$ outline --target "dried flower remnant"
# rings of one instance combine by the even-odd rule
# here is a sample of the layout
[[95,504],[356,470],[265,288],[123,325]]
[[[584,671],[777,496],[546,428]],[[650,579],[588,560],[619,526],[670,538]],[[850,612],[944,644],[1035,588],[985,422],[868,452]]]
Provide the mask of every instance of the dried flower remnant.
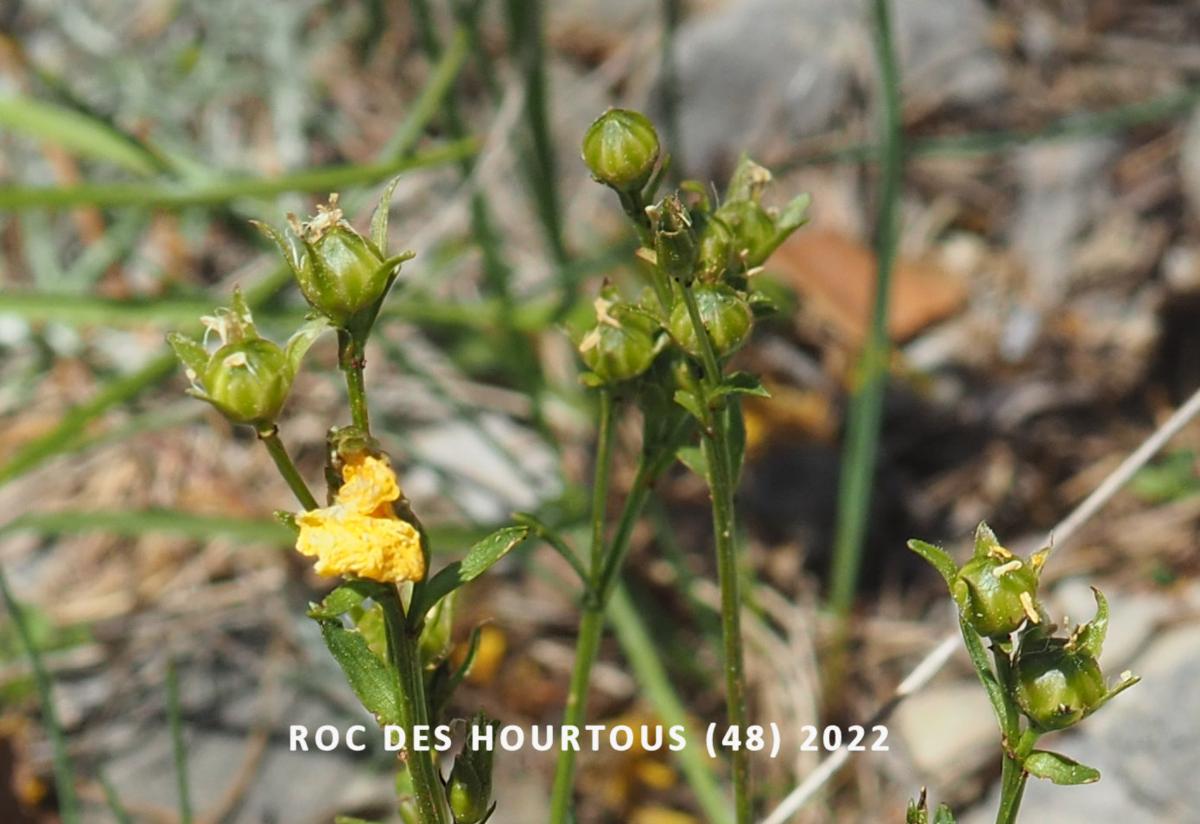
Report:
[[300,513],[295,520],[300,529],[296,548],[301,554],[316,558],[315,571],[322,576],[354,576],[387,583],[422,580],[425,574],[425,564],[418,530],[411,524],[398,518],[392,505],[402,494],[394,472],[385,458],[362,454],[345,464],[342,471],[344,483],[338,491],[332,506]]

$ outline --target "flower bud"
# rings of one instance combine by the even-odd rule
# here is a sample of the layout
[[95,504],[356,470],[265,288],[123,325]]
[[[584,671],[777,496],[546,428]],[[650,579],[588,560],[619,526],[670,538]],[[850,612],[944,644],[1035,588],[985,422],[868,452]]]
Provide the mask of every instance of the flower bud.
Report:
[[471,748],[475,738],[474,729],[499,726],[499,722],[490,719],[482,710],[474,716],[468,729],[467,740],[463,751],[456,760],[446,787],[448,802],[456,824],[480,824],[487,819],[491,811],[493,753],[491,749],[484,747],[477,749]]
[[221,344],[210,355],[204,342],[176,333],[168,334],[168,341],[185,367],[192,386],[188,393],[211,404],[233,422],[252,425],[261,430],[270,429],[286,400],[303,355],[326,326],[323,321],[311,322],[303,327],[282,347],[260,336],[240,292],[235,290],[231,307],[218,309],[213,315],[200,318],[210,334],[215,334]]
[[1098,590],[1093,589],[1098,611],[1093,620],[1077,627],[1068,638],[1050,637],[1042,632],[1030,633],[1024,637],[1018,650],[1015,668],[1016,686],[1016,702],[1021,710],[1039,730],[1048,731],[1069,727],[1092,713],[1121,691],[1137,683],[1138,679],[1127,672],[1112,690],[1107,686],[1098,662],[1107,628],[1108,618],[1108,602]]
[[423,666],[427,669],[433,669],[448,656],[452,648],[452,634],[455,602],[457,591],[453,591],[441,599],[427,612],[419,640],[419,651]]
[[650,180],[660,152],[659,138],[650,120],[638,112],[614,108],[608,110],[593,122],[584,136],[582,147],[582,158],[596,180],[622,192],[640,192]]
[[313,308],[339,328],[347,328],[364,315],[373,321],[377,306],[395,278],[399,265],[412,256],[407,253],[387,259],[374,242],[357,232],[344,218],[335,193],[330,195],[328,204],[318,206],[316,216],[302,223],[289,214],[290,235],[286,237],[273,228],[263,224],[257,224],[277,245],[291,267],[302,294]]
[[974,557],[959,569],[950,586],[951,593],[967,621],[980,635],[988,637],[1003,637],[1018,629],[1026,620],[1035,625],[1042,621],[1037,595],[1039,573],[1049,550],[1036,553],[1028,560],[1022,560],[1000,545],[994,534],[986,524],[980,524],[976,534]]
[[686,286],[692,284],[697,256],[697,244],[690,217],[678,195],[671,194],[655,206],[646,208],[653,227],[656,265],[660,272]]
[[[692,288],[701,320],[711,339],[715,351],[718,356],[728,355],[741,346],[748,337],[753,321],[753,315],[747,302],[731,287],[718,284],[699,284]],[[680,300],[672,310],[669,320],[669,329],[672,337],[691,355],[699,357],[701,353],[701,345],[685,303]]]
[[584,361],[601,383],[610,384],[628,380],[640,375],[649,368],[657,353],[655,343],[655,322],[630,304],[616,303],[602,295],[594,303],[597,319],[596,325],[580,341],[579,350]]

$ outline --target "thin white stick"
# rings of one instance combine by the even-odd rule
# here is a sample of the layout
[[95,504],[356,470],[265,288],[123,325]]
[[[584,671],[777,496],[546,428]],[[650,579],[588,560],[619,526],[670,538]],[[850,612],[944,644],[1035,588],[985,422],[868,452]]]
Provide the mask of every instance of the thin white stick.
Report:
[[[1057,550],[1073,536],[1151,458],[1175,435],[1200,413],[1200,390],[1197,390],[1183,405],[1113,471],[1098,487],[1049,533],[1046,543],[1053,541]],[[925,686],[942,668],[958,647],[958,634],[949,634],[901,681],[889,701],[877,711],[871,721],[876,724],[886,720],[903,699]],[[783,824],[805,804],[837,771],[849,758],[849,749],[839,749],[828,757],[763,820],[760,824]]]

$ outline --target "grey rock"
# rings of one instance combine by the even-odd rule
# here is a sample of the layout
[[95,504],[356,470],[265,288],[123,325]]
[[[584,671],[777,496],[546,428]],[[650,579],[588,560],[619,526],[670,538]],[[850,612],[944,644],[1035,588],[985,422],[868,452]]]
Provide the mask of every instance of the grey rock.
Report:
[[[840,0],[744,0],[725,4],[712,13],[695,16],[678,29],[676,44],[676,74],[680,81],[679,120],[682,161],[689,173],[703,175],[734,159],[737,152],[761,150],[769,138],[790,138],[818,133],[830,127],[836,114],[846,105],[855,76],[873,86],[876,72],[865,4]],[[929,102],[975,103],[996,93],[1003,80],[1002,63],[987,44],[988,10],[979,0],[910,0],[894,4],[894,26],[905,94]]]

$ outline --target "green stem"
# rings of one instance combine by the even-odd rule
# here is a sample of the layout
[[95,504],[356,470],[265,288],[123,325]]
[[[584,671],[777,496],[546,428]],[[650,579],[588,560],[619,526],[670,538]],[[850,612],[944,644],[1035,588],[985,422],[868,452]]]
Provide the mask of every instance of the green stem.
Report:
[[1025,760],[1032,751],[1039,735],[1035,730],[1027,730],[1022,736],[1011,753],[1006,745],[1003,757],[1001,788],[1001,798],[996,820],[997,824],[1015,824],[1028,777],[1024,767]]
[[364,378],[365,361],[362,342],[356,340],[354,336],[344,330],[339,330],[339,367],[344,372],[351,414],[352,422],[363,434],[369,435],[369,419]]
[[880,67],[883,114],[881,128],[881,185],[876,233],[877,277],[871,325],[857,368],[857,390],[851,400],[844,445],[831,576],[830,604],[835,614],[844,621],[853,602],[860,570],[862,550],[868,523],[886,383],[889,340],[887,334],[890,285],[898,237],[899,200],[903,160],[903,137],[898,69],[892,41],[888,0],[874,0],[873,7],[876,54]]
[[[419,648],[420,627],[410,627],[405,617],[401,599],[397,591],[382,599],[387,635],[388,648],[399,678],[398,703],[400,725],[404,729],[407,742],[413,742],[415,728],[428,726],[430,722]],[[451,820],[439,771],[432,751],[408,746],[404,761],[410,773],[420,824],[450,824]]]
[[[682,289],[683,297],[700,347],[705,376],[706,397],[701,408],[707,413],[701,442],[712,505],[712,514],[721,605],[721,617],[728,724],[744,733],[747,726],[746,690],[740,617],[741,605],[736,545],[733,470],[726,401],[718,398],[714,403],[712,394],[721,383],[721,370],[712,342],[704,325],[692,289]],[[736,822],[747,824],[751,819],[749,750],[739,745],[732,754]]]
[[294,464],[279,436],[277,427],[271,425],[270,429],[258,431],[258,436],[268,451],[281,475],[297,499],[306,510],[313,510],[319,508],[318,503]]
[[[614,428],[612,393],[606,389],[601,391],[591,513],[592,541],[588,582],[584,592],[583,613],[579,628],[575,660],[569,685],[563,720],[563,727],[581,727],[585,718],[587,693],[591,670],[597,654],[604,627],[604,608],[599,587],[603,577],[605,555],[604,546],[604,524],[606,519]],[[557,761],[550,805],[550,821],[554,824],[567,824],[572,806],[572,793],[576,754],[572,748],[563,748]]]

